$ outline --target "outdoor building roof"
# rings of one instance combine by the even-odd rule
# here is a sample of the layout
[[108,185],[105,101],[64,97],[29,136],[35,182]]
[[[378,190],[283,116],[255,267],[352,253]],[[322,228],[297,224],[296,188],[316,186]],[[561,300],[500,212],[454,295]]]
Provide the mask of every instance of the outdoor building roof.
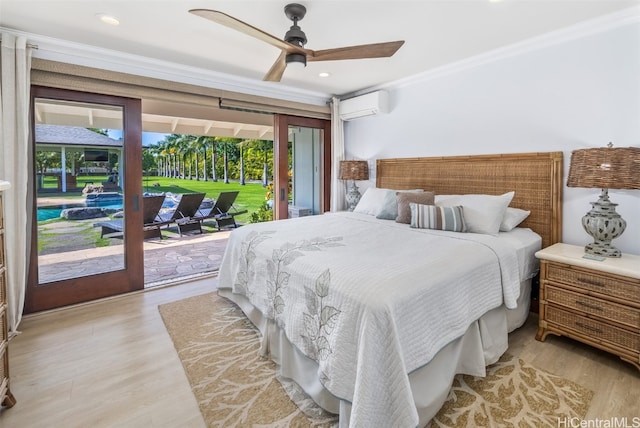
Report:
[[63,146],[80,146],[84,147],[89,146],[109,147],[118,148],[122,147],[122,141],[117,140],[82,127],[53,125],[36,124],[35,129],[36,144]]

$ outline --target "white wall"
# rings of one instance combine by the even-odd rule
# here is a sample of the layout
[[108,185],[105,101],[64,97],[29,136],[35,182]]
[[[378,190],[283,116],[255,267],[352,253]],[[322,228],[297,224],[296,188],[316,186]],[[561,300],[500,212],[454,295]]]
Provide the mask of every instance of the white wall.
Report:
[[[354,120],[345,124],[345,145],[348,159],[374,159],[378,158],[553,151],[563,151],[565,184],[571,151],[579,148],[605,146],[610,140],[617,146],[640,146],[640,25],[637,21],[613,29],[523,53],[447,74],[440,72],[409,84],[386,88],[390,93],[392,111],[388,114]],[[592,240],[581,227],[581,218],[591,207],[589,202],[597,200],[598,189],[565,188],[563,210],[563,241],[580,246]],[[612,243],[624,252],[640,254],[640,190],[609,190],[611,201],[620,204],[617,210],[627,222],[627,230]],[[373,165],[371,181],[362,184],[361,189],[375,184],[375,173]]]

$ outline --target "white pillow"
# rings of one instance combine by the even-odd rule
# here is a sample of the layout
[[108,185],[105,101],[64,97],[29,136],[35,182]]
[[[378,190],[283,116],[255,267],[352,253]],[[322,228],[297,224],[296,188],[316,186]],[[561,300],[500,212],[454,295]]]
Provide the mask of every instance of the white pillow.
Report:
[[370,215],[377,216],[385,204],[385,202],[388,198],[389,192],[393,195],[395,203],[395,193],[389,189],[370,187],[365,190],[353,212],[356,213],[366,214]]
[[464,216],[468,232],[495,235],[498,233],[507,208],[514,196],[514,192],[509,192],[499,196],[475,194],[461,195],[436,195],[435,200],[435,204],[441,206],[454,206],[461,205],[464,209]]
[[500,231],[505,232],[510,231],[516,227],[526,219],[530,215],[530,211],[524,210],[518,208],[508,207],[506,211],[500,226]]
[[[376,216],[377,218],[395,220],[397,213],[397,207],[396,194],[399,190],[382,188],[369,187],[365,191],[353,212]],[[400,190],[403,192],[423,192],[423,189],[414,189],[412,190]]]

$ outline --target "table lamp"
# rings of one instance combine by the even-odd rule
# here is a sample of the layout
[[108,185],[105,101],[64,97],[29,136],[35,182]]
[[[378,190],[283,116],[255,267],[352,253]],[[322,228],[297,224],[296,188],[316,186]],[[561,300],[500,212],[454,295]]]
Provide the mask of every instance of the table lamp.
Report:
[[585,231],[594,238],[594,242],[585,246],[585,253],[592,256],[613,257],[621,257],[621,251],[610,244],[612,240],[622,235],[626,227],[626,221],[616,212],[615,208],[618,204],[610,202],[607,189],[640,189],[640,148],[632,147],[618,148],[609,143],[607,147],[574,150],[571,156],[567,187],[600,188],[601,192],[598,202],[591,202],[593,207],[582,219],[582,224]]
[[369,175],[368,162],[366,161],[351,160],[347,161],[340,161],[339,175],[339,179],[344,180],[352,180],[353,182],[352,187],[349,188],[346,196],[346,200],[349,211],[353,211],[360,199],[361,195],[355,183],[355,181],[369,180]]

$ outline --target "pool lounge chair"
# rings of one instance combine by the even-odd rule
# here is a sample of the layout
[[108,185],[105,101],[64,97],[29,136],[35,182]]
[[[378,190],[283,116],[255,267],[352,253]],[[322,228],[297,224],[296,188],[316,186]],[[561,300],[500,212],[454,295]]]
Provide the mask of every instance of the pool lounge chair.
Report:
[[[165,199],[165,195],[155,195],[153,196],[145,196],[143,199],[143,223],[144,239],[155,238],[162,238],[160,228],[163,223],[159,219],[158,214]],[[98,226],[102,227],[101,234],[101,238],[107,237],[111,238],[122,237],[124,229],[124,224],[123,219],[115,219],[113,220],[95,223],[94,226]]]
[[203,222],[209,219],[215,220],[218,231],[223,227],[233,226],[234,227],[238,227],[234,217],[237,215],[247,213],[247,210],[237,210],[233,205],[240,191],[229,191],[227,192],[221,192],[215,202],[213,207],[208,210],[200,210],[201,214],[195,218],[201,222]]
[[176,208],[170,212],[164,213],[158,215],[158,224],[167,225],[175,223],[177,226],[181,237],[184,232],[198,231],[202,234],[201,222],[197,219],[199,216],[199,208],[205,196],[205,193],[187,193],[182,195]]

